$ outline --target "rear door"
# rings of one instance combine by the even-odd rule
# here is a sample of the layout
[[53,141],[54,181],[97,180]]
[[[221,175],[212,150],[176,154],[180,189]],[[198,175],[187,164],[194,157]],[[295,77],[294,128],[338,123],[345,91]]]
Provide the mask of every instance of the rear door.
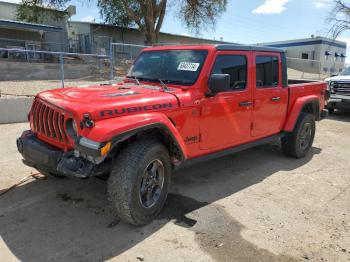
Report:
[[252,130],[252,137],[263,137],[279,133],[281,130],[287,113],[288,95],[288,88],[284,88],[282,84],[282,69],[281,56],[279,53],[259,52],[254,52],[255,72],[254,91],[254,102]]
[[230,90],[219,93],[211,97],[206,97],[202,103],[200,123],[200,129],[201,137],[200,148],[203,150],[216,148],[217,150],[225,148],[250,140],[251,115],[253,106],[252,97],[252,88],[250,79],[248,73],[248,68],[251,68],[251,52],[223,51],[217,53],[214,65],[210,74],[230,74]]

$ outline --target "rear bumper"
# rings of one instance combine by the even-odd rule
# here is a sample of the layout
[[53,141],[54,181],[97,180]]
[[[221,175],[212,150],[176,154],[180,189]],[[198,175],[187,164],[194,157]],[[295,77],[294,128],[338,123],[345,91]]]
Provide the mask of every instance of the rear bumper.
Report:
[[89,161],[79,157],[75,157],[73,152],[66,153],[47,144],[38,139],[34,133],[30,131],[25,131],[17,141],[17,148],[23,157],[23,163],[29,166],[45,172],[52,173],[60,175],[84,178],[101,175],[108,171],[108,166],[104,163],[97,165]]

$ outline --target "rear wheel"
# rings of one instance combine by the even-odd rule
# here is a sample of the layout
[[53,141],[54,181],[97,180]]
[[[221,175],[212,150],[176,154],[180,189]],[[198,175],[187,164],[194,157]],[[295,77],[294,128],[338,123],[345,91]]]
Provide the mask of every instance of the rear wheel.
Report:
[[308,113],[302,113],[300,116],[293,132],[288,134],[282,138],[282,149],[285,154],[292,157],[298,158],[302,158],[306,156],[310,150],[312,146],[314,140],[315,132],[315,119],[313,115]]
[[108,195],[120,219],[128,223],[135,225],[144,225],[152,221],[159,213],[164,205],[169,190],[171,171],[171,166],[169,154],[164,145],[153,139],[146,139],[137,141],[127,147],[119,154],[111,172],[108,182]]

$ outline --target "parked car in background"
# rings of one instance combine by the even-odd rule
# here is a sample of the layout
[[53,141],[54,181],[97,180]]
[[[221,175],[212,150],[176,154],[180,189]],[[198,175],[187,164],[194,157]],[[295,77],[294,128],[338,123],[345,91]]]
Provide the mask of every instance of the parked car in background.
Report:
[[327,107],[329,111],[329,113],[333,113],[335,109],[341,109],[350,110],[350,67],[346,69],[341,73],[339,75],[328,78],[325,80],[328,84],[328,89],[330,93],[330,98],[328,101]]

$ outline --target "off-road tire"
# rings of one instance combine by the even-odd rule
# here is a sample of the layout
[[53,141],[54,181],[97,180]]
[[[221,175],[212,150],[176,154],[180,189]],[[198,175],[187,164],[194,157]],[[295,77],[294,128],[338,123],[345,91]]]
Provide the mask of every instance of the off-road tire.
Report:
[[[315,119],[314,115],[307,113],[302,112],[299,118],[293,132],[289,133],[281,139],[282,145],[282,149],[284,153],[288,156],[296,158],[302,158],[306,156],[310,150],[312,146],[314,139],[316,126],[315,123]],[[304,148],[301,145],[302,138],[304,129],[306,125],[311,128],[311,132],[308,144]]]
[[[136,141],[126,147],[116,158],[115,163],[112,168],[110,176],[107,183],[108,191],[108,196],[119,218],[123,221],[130,224],[138,226],[144,225],[150,223],[159,214],[165,203],[170,185],[171,175],[171,164],[169,154],[167,148],[157,140],[152,138],[145,138]],[[144,207],[140,198],[141,183],[143,178],[144,173],[149,163],[156,160],[160,160],[164,167],[164,178],[163,187],[157,202],[153,206],[146,208]]]

